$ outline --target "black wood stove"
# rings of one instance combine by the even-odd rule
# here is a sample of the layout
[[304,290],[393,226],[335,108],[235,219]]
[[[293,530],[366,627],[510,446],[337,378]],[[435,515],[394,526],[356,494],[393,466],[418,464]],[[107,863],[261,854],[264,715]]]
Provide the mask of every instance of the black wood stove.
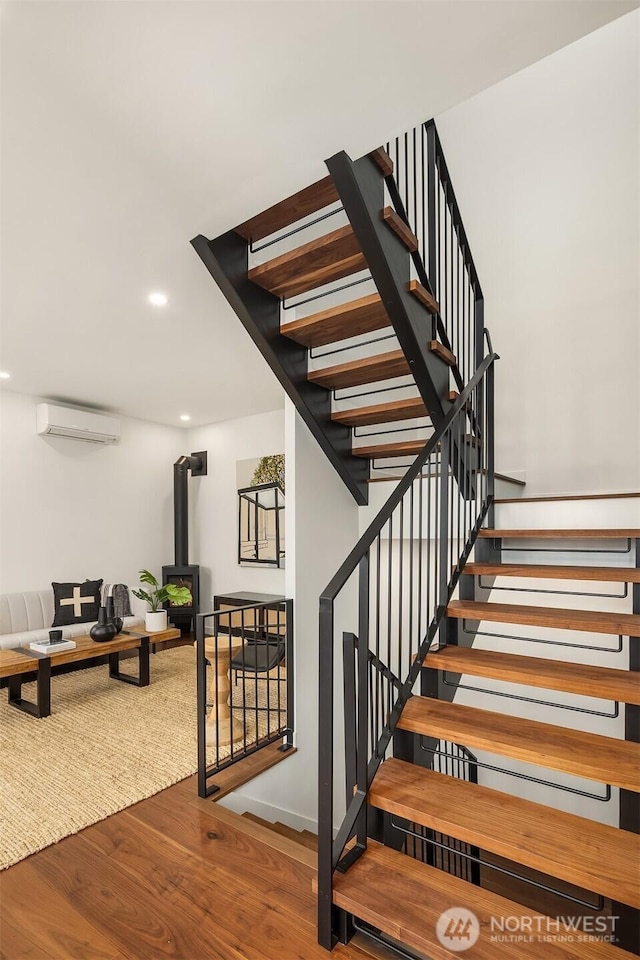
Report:
[[207,476],[207,452],[203,451],[178,458],[174,466],[174,528],[175,564],[162,566],[162,584],[170,583],[188,587],[192,596],[192,604],[183,606],[174,606],[169,602],[165,605],[170,621],[183,632],[189,632],[195,628],[195,617],[199,610],[199,566],[188,563],[188,474],[195,476]]

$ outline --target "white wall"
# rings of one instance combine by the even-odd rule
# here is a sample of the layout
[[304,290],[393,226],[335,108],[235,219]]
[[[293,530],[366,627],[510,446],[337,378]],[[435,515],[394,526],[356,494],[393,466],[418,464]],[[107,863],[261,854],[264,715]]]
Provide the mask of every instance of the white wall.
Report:
[[121,442],[108,446],[36,435],[36,398],[3,390],[0,405],[0,510],[2,530],[0,541],[0,591],[7,592],[46,588],[52,580],[76,580],[102,578],[108,582],[138,583],[138,570],[144,565],[159,575],[162,563],[170,562],[173,554],[172,529],[172,465],[180,451],[183,430],[123,417]]
[[[317,814],[318,712],[318,630],[319,595],[358,540],[358,506],[295,410],[292,403],[286,399],[287,502],[290,513],[288,524],[287,595],[294,598],[294,631],[296,696],[295,742],[299,752],[284,763],[271,769],[223,802],[238,809],[252,809],[266,817],[281,818],[295,825],[316,829]],[[343,794],[343,776],[338,772],[337,781],[338,796]],[[340,629],[347,629],[344,621],[340,621]],[[349,627],[354,630],[357,624],[350,622]],[[338,751],[343,749],[337,738]]]
[[638,366],[640,361],[639,220],[638,213],[640,12],[634,11],[437,117],[438,127],[485,296],[485,317],[500,359],[496,376],[497,412],[496,469],[507,472],[526,470],[527,494],[637,490],[640,477],[640,404]]
[[208,450],[208,477],[190,478],[190,560],[202,565],[202,610],[210,608],[212,591],[245,590],[272,593],[284,593],[285,571],[237,566],[237,520],[236,461],[284,451],[284,410],[188,430],[122,417],[122,438],[117,444],[105,446],[36,435],[36,398],[3,390],[0,408],[0,514],[3,522],[0,549],[0,591],[5,592],[44,588],[53,580],[96,578],[137,585],[139,568],[147,566],[159,575],[162,564],[173,563],[173,464],[178,456],[200,450]]
[[[236,461],[280,453],[285,449],[283,409],[259,415],[193,428],[185,434],[183,454],[204,450],[208,450],[208,476],[190,479],[190,502],[191,554],[201,566],[201,611],[212,609],[212,594],[241,590],[283,595],[285,588],[285,570],[279,569],[239,566],[237,561],[238,543],[238,517]],[[292,513],[287,488],[285,514],[286,525]]]

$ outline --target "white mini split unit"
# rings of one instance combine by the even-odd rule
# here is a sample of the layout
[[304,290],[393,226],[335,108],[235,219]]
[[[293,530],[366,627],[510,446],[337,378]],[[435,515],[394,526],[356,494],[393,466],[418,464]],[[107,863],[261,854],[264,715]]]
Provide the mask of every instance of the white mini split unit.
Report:
[[102,444],[110,444],[116,442],[120,437],[120,420],[106,415],[47,403],[39,403],[37,407],[37,434],[61,437]]

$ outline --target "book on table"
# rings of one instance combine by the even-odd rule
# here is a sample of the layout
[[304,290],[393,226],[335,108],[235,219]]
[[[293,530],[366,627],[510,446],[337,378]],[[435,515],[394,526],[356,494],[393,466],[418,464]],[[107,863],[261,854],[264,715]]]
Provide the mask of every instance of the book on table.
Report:
[[63,639],[59,641],[44,640],[40,641],[34,641],[30,643],[30,649],[43,654],[51,654],[62,651],[75,649],[77,645],[74,640],[68,639]]

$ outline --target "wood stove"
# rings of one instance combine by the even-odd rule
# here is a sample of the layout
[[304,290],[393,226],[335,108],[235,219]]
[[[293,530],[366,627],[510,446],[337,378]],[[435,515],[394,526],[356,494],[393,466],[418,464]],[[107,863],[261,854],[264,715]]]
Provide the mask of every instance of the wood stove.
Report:
[[188,563],[188,475],[190,470],[192,476],[207,476],[207,452],[203,451],[178,458],[174,466],[174,532],[175,564],[162,566],[162,584],[169,583],[189,587],[192,597],[192,604],[183,606],[173,606],[170,601],[165,604],[168,614],[169,620],[184,633],[195,629],[195,617],[199,611],[199,566]]

